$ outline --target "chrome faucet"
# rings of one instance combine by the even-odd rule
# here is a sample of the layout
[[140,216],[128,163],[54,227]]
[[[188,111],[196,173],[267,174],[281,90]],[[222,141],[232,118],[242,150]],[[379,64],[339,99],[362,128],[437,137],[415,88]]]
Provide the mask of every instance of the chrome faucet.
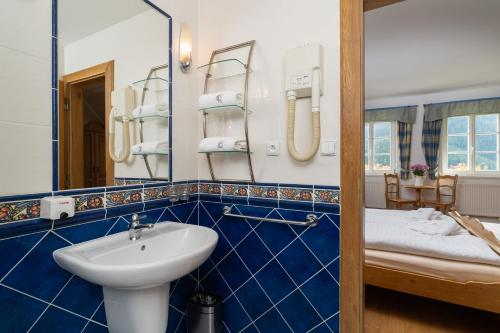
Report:
[[132,220],[129,224],[129,239],[133,241],[137,240],[141,238],[142,230],[143,229],[150,229],[154,227],[154,224],[141,224],[140,222],[140,218],[138,214],[133,214],[132,216]]

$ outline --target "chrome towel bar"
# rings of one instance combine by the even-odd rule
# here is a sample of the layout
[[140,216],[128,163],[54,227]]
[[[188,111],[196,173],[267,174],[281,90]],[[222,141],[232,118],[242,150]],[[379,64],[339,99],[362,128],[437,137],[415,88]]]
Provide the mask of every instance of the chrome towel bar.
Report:
[[231,213],[231,207],[225,206],[223,209],[224,216],[240,218],[268,222],[293,225],[308,227],[314,227],[318,225],[318,219],[317,215],[313,214],[307,214],[305,222],[297,221],[284,220],[272,218],[262,217],[258,217],[245,215],[235,214]]

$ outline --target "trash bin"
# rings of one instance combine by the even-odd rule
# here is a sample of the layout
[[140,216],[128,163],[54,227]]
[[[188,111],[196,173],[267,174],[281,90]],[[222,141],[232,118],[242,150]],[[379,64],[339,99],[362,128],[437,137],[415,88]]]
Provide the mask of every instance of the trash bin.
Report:
[[202,292],[198,292],[191,294],[188,300],[187,313],[187,319],[188,333],[220,333],[222,330],[222,304],[219,298],[213,294]]

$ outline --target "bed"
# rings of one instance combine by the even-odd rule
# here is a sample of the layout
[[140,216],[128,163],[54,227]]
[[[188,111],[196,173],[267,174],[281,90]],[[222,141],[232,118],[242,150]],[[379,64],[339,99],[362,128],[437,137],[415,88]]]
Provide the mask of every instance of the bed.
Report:
[[[366,284],[475,308],[500,314],[500,256],[482,239],[472,235],[458,224],[449,216],[441,215],[431,209],[424,212],[415,211],[380,210],[366,209],[365,222],[365,267],[364,278]],[[490,230],[500,239],[500,224],[483,223],[484,227]]]

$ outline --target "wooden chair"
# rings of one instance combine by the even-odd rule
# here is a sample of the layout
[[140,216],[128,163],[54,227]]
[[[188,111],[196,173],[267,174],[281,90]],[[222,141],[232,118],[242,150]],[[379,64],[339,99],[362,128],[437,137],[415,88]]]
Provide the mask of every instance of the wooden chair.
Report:
[[448,213],[451,210],[456,210],[456,190],[458,179],[458,175],[438,175],[436,183],[436,200],[423,201],[423,208],[428,206],[433,207],[439,210],[444,214]]
[[386,208],[391,210],[391,204],[394,204],[396,207],[396,209],[400,209],[402,205],[411,205],[416,208],[418,201],[409,199],[402,199],[400,193],[400,181],[399,174],[385,174],[384,172],[385,188]]

